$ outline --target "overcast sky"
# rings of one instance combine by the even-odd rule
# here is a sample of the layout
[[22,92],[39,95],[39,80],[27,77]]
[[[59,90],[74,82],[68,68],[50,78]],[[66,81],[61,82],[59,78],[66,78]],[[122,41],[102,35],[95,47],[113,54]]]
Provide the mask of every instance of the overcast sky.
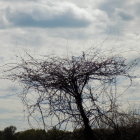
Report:
[[[140,1],[138,0],[67,0],[0,0],[0,67],[4,64],[13,62],[18,61],[17,56],[25,56],[25,52],[31,53],[31,54],[36,56],[41,55],[46,55],[51,54],[64,56],[68,53],[71,55],[78,54],[82,51],[86,50],[91,47],[109,50],[111,49],[116,52],[120,53],[126,57],[130,59],[130,58],[139,57],[140,51]],[[28,128],[27,122],[24,118],[24,108],[21,103],[20,99],[16,96],[13,95],[19,92],[18,88],[12,83],[8,81],[4,80],[0,80],[0,128],[2,129],[7,126],[11,125],[15,125],[19,130]],[[136,102],[134,103],[139,102],[140,97],[139,93],[139,82],[138,80],[131,89],[132,95],[128,94],[127,98]],[[137,85],[137,89],[135,88]]]

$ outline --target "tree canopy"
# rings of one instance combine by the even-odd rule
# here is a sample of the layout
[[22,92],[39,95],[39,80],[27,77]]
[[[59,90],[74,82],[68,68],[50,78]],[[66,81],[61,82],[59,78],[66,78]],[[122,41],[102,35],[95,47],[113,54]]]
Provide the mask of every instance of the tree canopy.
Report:
[[121,76],[132,79],[128,72],[132,66],[127,64],[125,59],[120,56],[102,57],[97,53],[90,54],[83,53],[81,56],[68,58],[52,57],[46,57],[43,59],[36,59],[29,55],[29,59],[22,58],[21,62],[16,64],[16,65],[11,71],[10,78],[18,81],[24,85],[24,91],[21,97],[29,112],[29,116],[33,116],[37,112],[39,112],[45,129],[47,125],[45,120],[50,117],[52,121],[50,124],[56,127],[67,127],[70,123],[74,128],[83,127],[87,135],[87,139],[90,139],[91,135],[96,139],[91,133],[91,129],[95,127],[99,127],[101,122],[107,124],[105,125],[116,124],[110,117],[113,112],[117,110],[117,103],[116,105],[117,94],[116,96],[117,77]]

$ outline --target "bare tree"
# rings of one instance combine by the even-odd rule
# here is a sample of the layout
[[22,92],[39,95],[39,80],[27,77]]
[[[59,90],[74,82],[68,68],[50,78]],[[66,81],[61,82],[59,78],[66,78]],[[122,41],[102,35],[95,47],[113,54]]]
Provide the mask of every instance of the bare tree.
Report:
[[99,120],[104,121],[103,117],[106,117],[111,123],[111,121],[107,114],[111,113],[117,107],[116,105],[117,93],[116,95],[117,77],[122,76],[127,78],[131,78],[128,72],[132,66],[128,65],[123,57],[118,56],[106,57],[101,57],[98,53],[90,54],[83,53],[81,56],[77,57],[66,58],[54,57],[45,57],[45,59],[36,59],[31,56],[30,55],[28,60],[24,59],[13,68],[10,70],[11,74],[9,75],[12,80],[16,80],[24,85],[24,91],[21,97],[29,112],[29,116],[33,116],[36,111],[39,111],[41,115],[41,120],[43,121],[44,127],[46,126],[45,121],[46,118],[53,118],[57,119],[57,124],[54,125],[61,127],[64,123],[66,127],[68,123],[72,123],[75,128],[80,127],[84,128],[85,135],[87,140],[93,139],[97,139],[95,135],[91,129],[99,125]]

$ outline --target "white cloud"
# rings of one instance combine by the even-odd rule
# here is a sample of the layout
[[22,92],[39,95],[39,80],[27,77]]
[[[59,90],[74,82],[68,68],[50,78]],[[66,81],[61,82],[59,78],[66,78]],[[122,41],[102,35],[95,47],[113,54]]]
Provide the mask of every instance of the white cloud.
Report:
[[48,28],[63,27],[75,27],[77,28],[82,27],[86,27],[92,23],[92,17],[90,13],[89,13],[84,9],[79,7],[74,4],[64,2],[66,3],[54,3],[46,5],[31,3],[33,4],[25,4],[24,6],[20,4],[18,4],[10,6],[10,5],[6,8],[2,10],[1,11],[1,15],[5,15],[3,16],[2,16],[1,20],[5,26],[6,28],[8,23],[9,23],[10,28],[11,26],[18,27],[36,27],[43,28],[50,27]]

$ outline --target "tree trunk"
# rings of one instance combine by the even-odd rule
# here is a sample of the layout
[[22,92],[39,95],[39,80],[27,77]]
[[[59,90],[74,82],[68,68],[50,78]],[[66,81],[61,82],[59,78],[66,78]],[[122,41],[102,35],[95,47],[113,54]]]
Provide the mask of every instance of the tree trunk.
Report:
[[97,140],[96,136],[94,135],[93,130],[92,130],[90,125],[89,122],[89,118],[87,117],[82,104],[82,100],[80,96],[79,98],[76,99],[77,103],[77,106],[83,120],[84,126],[84,132],[85,140]]

